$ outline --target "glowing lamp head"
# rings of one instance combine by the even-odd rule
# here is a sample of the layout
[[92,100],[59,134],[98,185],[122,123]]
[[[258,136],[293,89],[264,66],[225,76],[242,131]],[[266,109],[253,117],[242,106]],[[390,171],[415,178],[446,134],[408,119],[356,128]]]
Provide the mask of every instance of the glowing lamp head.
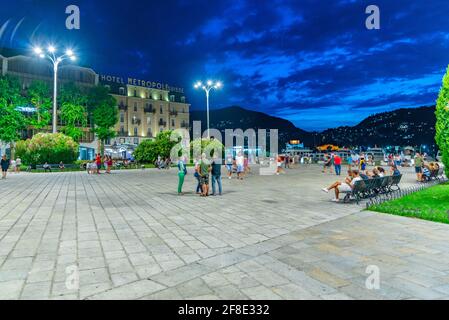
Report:
[[45,58],[45,55],[44,54],[40,54],[39,57],[41,58]]
[[77,57],[73,55],[71,55],[70,58],[71,61],[76,61],[77,59]]
[[215,88],[218,89],[222,87],[222,83],[221,82],[217,82],[215,85]]
[[75,54],[74,53],[71,49],[67,49],[66,51],[66,55],[70,57],[71,57]]
[[48,48],[48,51],[51,53],[55,53],[56,52],[56,48],[54,46],[50,45]]
[[207,83],[208,86],[211,86],[213,84],[211,80],[208,80]]
[[37,55],[41,55],[42,53],[42,49],[40,47],[36,47],[35,46],[34,51]]

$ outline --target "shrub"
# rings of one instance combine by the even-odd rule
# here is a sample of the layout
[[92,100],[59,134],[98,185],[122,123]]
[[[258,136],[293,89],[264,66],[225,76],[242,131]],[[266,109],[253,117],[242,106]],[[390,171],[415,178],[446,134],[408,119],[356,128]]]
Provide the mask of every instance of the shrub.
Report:
[[21,158],[24,164],[33,166],[47,162],[50,164],[56,164],[62,161],[63,163],[68,164],[74,163],[74,162],[78,157],[78,144],[71,138],[61,133],[52,134],[50,133],[38,133],[31,138],[25,141],[19,141],[16,145],[16,156]]
[[133,153],[133,157],[135,158],[137,162],[144,163],[148,163],[152,164],[156,161],[158,156],[161,156],[162,158],[166,158],[170,157],[170,152],[177,142],[170,139],[172,132],[167,130],[159,133],[154,140],[146,140],[140,143]]

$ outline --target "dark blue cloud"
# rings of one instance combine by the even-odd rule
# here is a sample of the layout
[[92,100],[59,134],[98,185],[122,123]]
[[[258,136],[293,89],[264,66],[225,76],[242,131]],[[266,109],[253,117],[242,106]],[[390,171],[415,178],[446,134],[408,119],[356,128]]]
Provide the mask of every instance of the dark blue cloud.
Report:
[[[81,31],[65,31],[65,8],[69,1],[3,1],[0,16],[0,27],[10,19],[0,40],[0,46],[12,45],[25,48],[33,41],[55,40],[76,45],[82,56],[82,63],[93,67],[97,72],[159,80],[186,87],[189,99],[195,109],[203,108],[204,100],[202,93],[193,91],[192,84],[197,79],[213,78],[222,80],[225,86],[221,92],[215,92],[212,97],[213,107],[221,107],[235,104],[291,119],[297,126],[308,129],[322,129],[332,126],[354,124],[373,113],[398,108],[433,104],[439,88],[442,75],[448,63],[449,41],[449,2],[445,0],[421,1],[389,0],[375,0],[381,11],[381,29],[369,31],[365,27],[365,8],[372,3],[367,1],[335,0],[210,1],[202,0],[136,1],[77,1],[81,11]],[[23,22],[15,28],[23,17]]]

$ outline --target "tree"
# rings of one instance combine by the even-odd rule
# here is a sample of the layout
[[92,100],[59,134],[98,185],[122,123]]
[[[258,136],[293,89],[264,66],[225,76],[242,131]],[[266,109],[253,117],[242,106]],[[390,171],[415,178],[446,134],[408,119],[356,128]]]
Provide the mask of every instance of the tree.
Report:
[[33,127],[37,129],[41,129],[48,125],[49,125],[52,116],[50,112],[51,105],[50,90],[48,86],[45,82],[36,80],[32,82],[28,90],[28,94],[30,101],[36,109],[36,114],[31,118],[30,123]]
[[196,139],[192,141],[191,145],[192,153],[194,158],[200,158],[203,153],[205,153],[207,157],[211,158],[211,157],[215,156],[215,152],[220,152],[221,150],[221,154],[217,154],[216,156],[220,158],[221,156],[221,159],[224,153],[224,146],[219,140],[215,139],[208,139],[202,138],[204,139]]
[[0,77],[0,141],[10,144],[11,158],[14,158],[14,150],[15,142],[20,139],[20,131],[25,128],[27,123],[26,119],[21,112],[16,108],[26,101],[21,95],[20,82],[15,78],[7,76],[5,77]]
[[60,116],[65,125],[62,131],[67,135],[71,137],[77,142],[82,136],[82,131],[80,127],[87,127],[87,118],[86,109],[87,95],[79,88],[72,83],[63,86],[61,91],[60,98],[61,109],[60,112]]
[[443,78],[443,82],[439,94],[437,101],[436,110],[436,135],[435,139],[439,147],[442,154],[443,160],[445,167],[446,175],[449,176],[449,65]]
[[98,86],[90,89],[88,100],[88,108],[89,116],[93,125],[93,131],[97,136],[101,143],[101,154],[104,154],[104,145],[106,140],[115,137],[116,133],[113,128],[118,121],[118,108],[116,99],[110,95],[108,90],[106,87]]
[[139,162],[146,163],[154,163],[159,156],[166,158],[170,157],[170,152],[173,147],[179,142],[175,141],[171,141],[170,136],[171,138],[172,131],[163,131],[158,134],[154,140],[146,140],[139,144],[135,150],[133,154],[134,158]]

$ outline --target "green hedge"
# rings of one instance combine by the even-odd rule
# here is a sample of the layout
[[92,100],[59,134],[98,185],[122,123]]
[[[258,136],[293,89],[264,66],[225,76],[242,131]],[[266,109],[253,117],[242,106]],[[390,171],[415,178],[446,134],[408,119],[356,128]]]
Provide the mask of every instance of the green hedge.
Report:
[[59,164],[61,161],[66,164],[70,164],[77,160],[79,153],[79,145],[71,138],[61,133],[52,134],[50,133],[38,133],[32,137],[32,139],[17,142],[16,147],[16,157],[21,157],[23,164],[35,166],[47,162],[50,164]]

